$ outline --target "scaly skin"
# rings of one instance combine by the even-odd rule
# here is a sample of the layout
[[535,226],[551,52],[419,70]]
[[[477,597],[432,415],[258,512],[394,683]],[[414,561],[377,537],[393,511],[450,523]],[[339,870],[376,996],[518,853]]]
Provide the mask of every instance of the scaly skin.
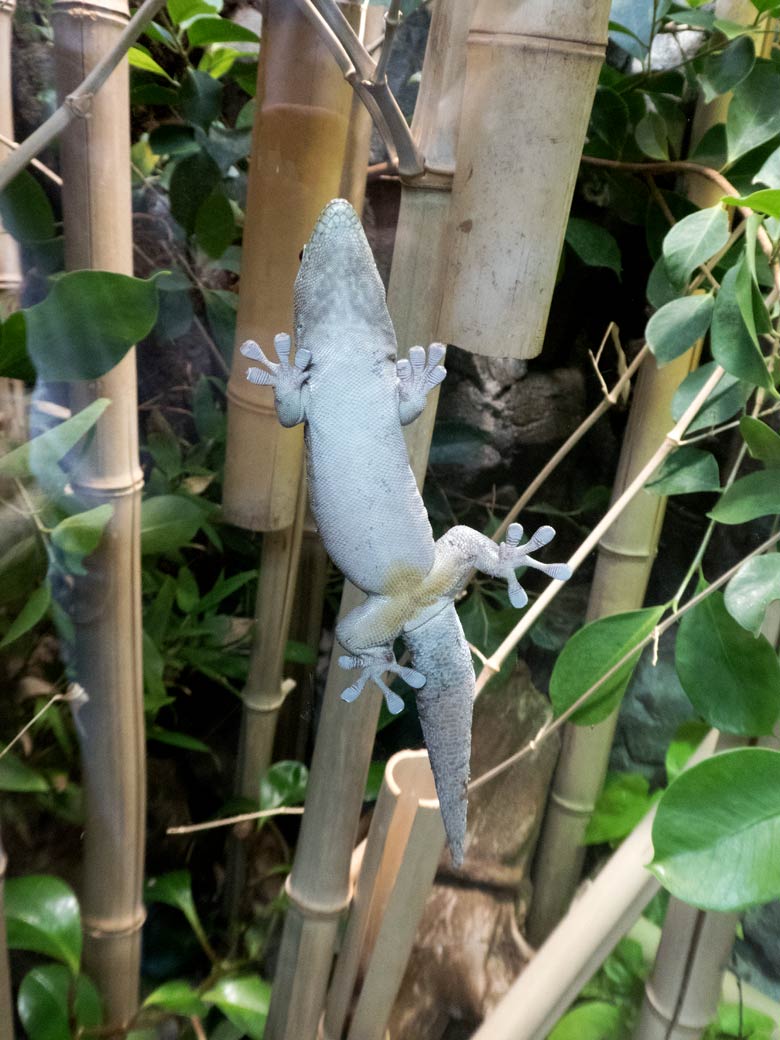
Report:
[[[339,660],[344,667],[362,669],[359,679],[341,695],[347,702],[355,699],[370,679],[380,687],[393,713],[403,709],[403,700],[384,683],[383,673],[394,672],[417,690],[418,708],[453,862],[459,867],[464,852],[474,674],[471,658],[453,603],[474,567],[508,581],[511,601],[521,607],[528,601],[514,573],[519,566],[534,566],[561,580],[569,576],[566,566],[539,564],[527,555],[553,538],[553,528],[543,527],[522,547],[519,543],[523,528],[511,524],[506,541],[499,546],[477,532],[459,525],[434,543],[430,524],[409,463],[401,426],[414,420],[423,410],[427,393],[444,378],[442,344],[411,348],[409,359],[396,362],[396,341],[379,276],[357,214],[345,200],[334,200],[325,207],[306,246],[294,291],[296,356],[290,365],[290,336],[275,336],[279,364],[270,361],[252,340],[244,344],[241,352],[261,363],[247,371],[249,381],[273,386],[279,419],[287,427],[304,421],[311,506],[326,550],[348,579],[367,594],[366,601],[340,621],[335,635],[348,653]],[[410,650],[413,668],[404,668],[396,663],[392,644],[400,634]]]

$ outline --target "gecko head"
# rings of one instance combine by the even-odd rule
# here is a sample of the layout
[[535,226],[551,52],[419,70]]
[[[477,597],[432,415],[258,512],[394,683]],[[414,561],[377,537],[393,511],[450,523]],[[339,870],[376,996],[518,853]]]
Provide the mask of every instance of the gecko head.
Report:
[[330,339],[329,332],[336,336],[347,326],[376,331],[388,327],[392,337],[392,327],[387,309],[385,291],[358,215],[346,199],[334,199],[323,209],[303,253],[294,291],[296,347],[304,345],[311,350],[315,343]]

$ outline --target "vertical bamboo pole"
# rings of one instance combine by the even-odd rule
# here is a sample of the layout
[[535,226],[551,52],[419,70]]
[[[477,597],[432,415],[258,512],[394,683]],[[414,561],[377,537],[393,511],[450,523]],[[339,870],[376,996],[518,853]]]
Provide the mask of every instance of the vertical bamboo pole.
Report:
[[[341,916],[350,898],[349,870],[381,700],[372,690],[348,706],[339,697],[352,678],[337,666],[338,651],[332,657],[311,768],[305,811],[292,872],[285,885],[290,900],[266,1029],[266,1040],[313,1040],[317,1032]],[[447,216],[449,177],[453,168],[465,58],[465,41],[472,0],[458,4],[435,5],[412,131],[423,153],[441,162],[443,172],[423,175],[419,197],[404,192],[391,274],[388,303],[401,349],[434,339],[438,302],[443,291],[444,225]],[[430,401],[425,413],[408,430],[412,468],[420,485],[423,479],[435,403]],[[364,595],[347,582],[342,598],[341,615],[361,603]]]
[[[269,346],[277,332],[292,329],[292,292],[301,250],[322,207],[338,192],[343,167],[352,94],[323,43],[296,5],[282,0],[266,0],[263,9],[263,32],[249,181],[235,350],[228,388],[228,438],[223,506],[226,517],[238,525],[265,532],[255,613],[256,625],[248,679],[243,694],[244,707],[237,787],[240,794],[255,798],[260,777],[270,763],[277,718],[283,701],[282,668],[299,556],[305,501],[302,485],[302,428],[284,429],[278,424],[271,390],[246,383],[247,362],[238,349],[248,337]],[[242,885],[243,867],[239,848],[232,847],[227,893],[229,906],[235,910]],[[359,4],[347,4],[354,18],[359,14]]]
[[610,0],[523,0],[478,0],[468,39],[467,77],[450,218],[447,280],[450,290],[442,302],[439,333],[442,341],[462,345],[483,356],[535,357],[541,350],[565,230],[593,98],[606,47]]
[[[135,351],[131,349],[120,364],[98,380],[71,385],[71,407],[80,409],[99,396],[112,402],[98,423],[92,443],[72,475],[74,491],[91,506],[110,502],[114,513],[97,551],[87,560],[88,575],[76,578],[70,615],[75,628],[71,665],[89,700],[79,710],[78,728],[81,745],[86,818],[83,880],[81,898],[85,936],[84,964],[101,991],[109,1023],[126,1024],[137,1007],[140,957],[140,932],[144,918],[142,891],[145,833],[145,759],[141,644],[142,632],[139,530],[142,478],[138,457]],[[127,63],[122,63],[91,102],[88,118],[76,119],[61,136],[63,207],[67,269],[93,268],[132,274],[129,96]],[[111,47],[127,22],[128,12],[124,0],[55,0],[52,11],[59,97],[64,98]]]
[[[584,834],[605,778],[618,711],[602,722],[591,727],[565,726],[562,747],[550,794],[534,868],[534,894],[528,924],[529,941],[539,945],[565,912],[577,886],[585,853]],[[641,607],[656,554],[667,499],[641,490],[600,542],[586,617],[587,621]],[[649,460],[665,436],[672,397],[683,378],[696,365],[698,350],[694,349],[660,369],[649,356],[640,368],[611,498],[614,503]]]
[[[324,1019],[325,1040],[340,1040],[348,1016],[350,1020],[347,1040],[383,1040],[392,1005],[400,987],[417,928],[443,847],[444,831],[427,753],[403,751],[393,756],[388,763],[369,834],[342,950],[337,962]],[[357,987],[357,998],[351,1007]]]
[[[652,857],[652,825],[656,810],[654,806],[611,857],[539,949],[505,996],[473,1036],[471,1040],[536,1040],[545,1037],[620,939],[626,934],[661,885],[645,867]],[[689,767],[712,754],[718,737],[717,731],[711,731],[689,761]]]
[[14,1040],[13,1021],[13,1008],[8,958],[4,908],[4,885],[7,863],[7,857],[2,845],[2,840],[0,835],[0,1040]]
[[[12,26],[16,0],[8,0],[0,6],[0,134],[9,139],[14,140],[11,60]],[[21,262],[18,244],[0,223],[0,320],[18,306],[18,299],[22,278]],[[0,378],[0,425],[11,441],[23,439],[25,433],[23,384],[18,380]],[[12,150],[0,141],[0,165]]]

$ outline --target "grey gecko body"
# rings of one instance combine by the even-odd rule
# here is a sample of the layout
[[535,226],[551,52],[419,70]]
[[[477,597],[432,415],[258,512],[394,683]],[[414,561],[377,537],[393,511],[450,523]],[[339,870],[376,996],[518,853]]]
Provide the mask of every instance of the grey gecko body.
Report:
[[[325,207],[305,248],[294,292],[296,355],[290,365],[290,336],[275,336],[278,364],[269,360],[252,340],[242,345],[242,353],[263,365],[247,370],[251,383],[273,385],[278,416],[285,427],[304,422],[311,507],[327,552],[349,580],[367,594],[366,601],[339,621],[336,636],[348,654],[339,660],[345,668],[360,668],[360,678],[341,695],[347,702],[355,699],[370,679],[380,687],[392,712],[401,711],[404,701],[384,683],[384,672],[395,673],[416,689],[418,708],[453,862],[459,867],[464,852],[474,674],[471,656],[453,603],[474,568],[508,581],[511,601],[521,607],[528,601],[514,573],[519,566],[533,566],[558,579],[569,577],[566,565],[537,563],[528,555],[555,536],[551,527],[542,527],[521,547],[522,527],[511,525],[501,546],[468,527],[455,527],[436,542],[410,466],[401,427],[422,413],[427,393],[444,378],[442,344],[411,348],[409,360],[396,361],[396,338],[386,305],[385,292],[357,214],[345,200],[334,200]],[[411,654],[411,669],[395,661],[392,643],[401,635]]]

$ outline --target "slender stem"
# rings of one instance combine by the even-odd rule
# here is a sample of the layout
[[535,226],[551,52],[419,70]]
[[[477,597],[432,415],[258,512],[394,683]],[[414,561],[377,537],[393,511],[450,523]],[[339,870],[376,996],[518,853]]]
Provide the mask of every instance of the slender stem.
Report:
[[372,77],[372,83],[383,83],[386,79],[386,70],[396,32],[401,21],[400,0],[392,0],[385,14],[385,31],[380,53]]
[[[32,159],[31,164],[58,186],[62,186],[63,182],[61,177],[42,162],[37,159]],[[0,134],[0,143],[13,150],[19,150],[20,144],[12,139],[1,133]]]
[[[665,458],[679,446],[684,433],[724,374],[724,369],[718,365],[654,454],[568,561],[569,568],[574,573]],[[497,674],[508,656],[565,583],[559,580],[553,580],[489,659],[488,665],[482,669],[476,683],[477,697],[493,675]]]
[[631,379],[649,352],[649,348],[645,344],[612,388],[586,418],[560,447],[530,483],[509,511],[492,537],[494,541],[498,542],[512,523],[552,473],[588,431],[618,400],[622,389]]
[[303,807],[280,807],[273,809],[254,811],[236,815],[231,817],[194,824],[171,827],[167,829],[166,834],[187,834],[256,820],[281,815],[302,815],[304,811]]
[[694,596],[682,607],[675,610],[647,636],[634,646],[558,717],[542,726],[534,738],[517,752],[483,774],[469,784],[469,792],[482,786],[537,749],[540,743],[561,727],[596,692],[615,674],[640,651],[657,640],[684,615],[725,584],[751,559],[768,551],[780,541],[780,532],[777,532],[731,567],[708,587]]
[[0,167],[0,191],[63,131],[76,117],[87,118],[90,112],[92,99],[160,9],[164,6],[165,0],[145,0],[118,37],[115,45],[94,67],[78,87],[68,95],[58,109],[35,131],[20,144],[18,148]]
[[54,703],[61,701],[72,702],[77,702],[84,697],[84,689],[74,682],[65,693],[58,693],[53,695],[47,702],[24,726],[0,752],[0,759],[2,759],[11,749],[48,710],[52,707]]

